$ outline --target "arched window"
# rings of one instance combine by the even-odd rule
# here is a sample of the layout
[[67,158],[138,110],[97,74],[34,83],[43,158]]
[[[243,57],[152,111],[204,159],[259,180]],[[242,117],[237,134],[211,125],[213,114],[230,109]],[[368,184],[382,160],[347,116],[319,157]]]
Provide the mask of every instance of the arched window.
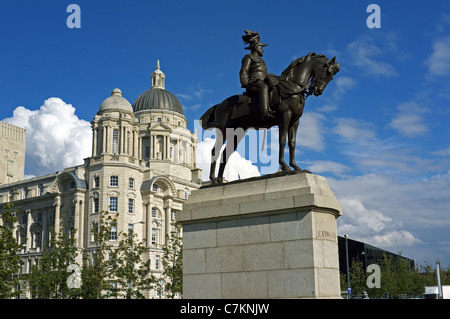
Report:
[[38,189],[38,196],[42,196],[44,193],[44,188],[43,184],[39,184]]
[[112,145],[112,151],[115,155],[116,154],[118,153],[118,137],[119,131],[116,129],[113,130]]

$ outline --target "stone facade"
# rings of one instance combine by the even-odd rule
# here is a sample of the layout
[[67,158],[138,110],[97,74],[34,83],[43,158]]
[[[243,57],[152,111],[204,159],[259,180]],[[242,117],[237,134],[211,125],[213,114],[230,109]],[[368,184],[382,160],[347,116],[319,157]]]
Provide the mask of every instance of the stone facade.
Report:
[[11,183],[17,181],[23,180],[24,176],[25,154],[25,137],[26,133],[24,129],[5,122],[0,121],[0,185]]
[[222,298],[226,299],[247,298],[340,298],[340,289],[337,232],[337,219],[341,214],[342,207],[330,189],[324,177],[311,174],[296,174],[292,175],[257,178],[210,187],[205,187],[193,192],[189,201],[176,218],[183,226],[183,290],[185,298]]
[[[92,156],[83,160],[84,164],[47,175],[0,185],[0,204],[10,200],[10,195],[14,189],[17,193],[13,198],[15,210],[20,208],[17,237],[19,241],[24,241],[21,253],[23,264],[21,272],[28,273],[32,264],[36,262],[49,239],[49,230],[52,226],[58,231],[61,224],[69,230],[76,228],[77,247],[89,251],[95,247],[91,230],[93,225],[97,222],[101,211],[118,212],[117,232],[128,232],[131,228],[140,240],[145,240],[148,251],[142,259],[150,259],[154,274],[158,277],[162,271],[162,250],[166,237],[173,229],[172,223],[176,212],[181,210],[191,192],[201,186],[200,171],[196,166],[195,155],[198,141],[195,134],[187,130],[187,120],[182,113],[151,104],[136,112],[119,89],[114,89],[111,95],[100,106],[98,113],[91,122],[93,133]],[[164,76],[159,69],[152,74],[153,82],[158,83],[157,90],[165,90],[163,82],[154,80]],[[147,297],[154,298],[161,297],[153,290]]]

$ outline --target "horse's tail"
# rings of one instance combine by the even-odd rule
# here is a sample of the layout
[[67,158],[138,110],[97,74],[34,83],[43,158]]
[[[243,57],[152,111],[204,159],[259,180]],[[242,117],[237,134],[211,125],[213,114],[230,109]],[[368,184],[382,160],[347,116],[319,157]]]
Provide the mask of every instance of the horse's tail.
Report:
[[206,130],[210,128],[216,127],[215,110],[217,106],[218,105],[215,105],[207,110],[200,118],[201,125],[204,130]]

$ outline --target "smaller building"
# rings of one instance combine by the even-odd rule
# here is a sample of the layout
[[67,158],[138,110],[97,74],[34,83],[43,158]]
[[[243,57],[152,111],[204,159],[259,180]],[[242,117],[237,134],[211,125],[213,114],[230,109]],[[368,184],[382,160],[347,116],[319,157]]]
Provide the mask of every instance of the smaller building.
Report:
[[414,260],[405,257],[362,242],[340,236],[338,236],[339,262],[340,271],[342,274],[346,274],[347,266],[347,262],[346,241],[347,239],[348,251],[348,262],[350,267],[352,263],[352,260],[358,260],[362,261],[363,265],[363,269],[367,269],[367,265],[376,264],[380,265],[384,256],[393,256],[393,258],[402,258],[408,261],[410,265],[410,269],[414,269]]
[[25,137],[26,133],[24,129],[8,123],[0,121],[0,185],[7,184],[22,180],[24,179],[25,151]]

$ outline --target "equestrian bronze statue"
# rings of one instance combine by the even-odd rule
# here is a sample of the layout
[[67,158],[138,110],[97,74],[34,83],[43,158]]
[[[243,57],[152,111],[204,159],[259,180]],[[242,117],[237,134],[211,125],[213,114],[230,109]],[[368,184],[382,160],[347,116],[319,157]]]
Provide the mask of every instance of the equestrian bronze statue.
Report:
[[310,95],[320,96],[333,77],[340,69],[339,64],[335,61],[336,57],[329,59],[323,55],[318,55],[312,52],[305,56],[295,60],[278,76],[268,73],[264,62],[261,58],[264,44],[260,43],[259,34],[255,31],[246,30],[243,39],[251,53],[244,57],[240,74],[241,84],[247,90],[242,94],[232,96],[207,110],[200,119],[203,129],[216,128],[216,141],[211,153],[210,179],[214,183],[223,183],[223,175],[226,164],[230,156],[236,149],[243,135],[237,137],[233,134],[233,141],[227,141],[221,160],[217,177],[215,176],[216,164],[220,152],[227,139],[227,131],[255,129],[266,129],[277,125],[279,129],[279,162],[281,170],[286,171],[291,170],[284,160],[284,148],[288,137],[289,157],[289,164],[295,171],[302,171],[300,167],[296,165],[295,158],[296,135],[299,124],[299,120],[302,115],[306,98]]

